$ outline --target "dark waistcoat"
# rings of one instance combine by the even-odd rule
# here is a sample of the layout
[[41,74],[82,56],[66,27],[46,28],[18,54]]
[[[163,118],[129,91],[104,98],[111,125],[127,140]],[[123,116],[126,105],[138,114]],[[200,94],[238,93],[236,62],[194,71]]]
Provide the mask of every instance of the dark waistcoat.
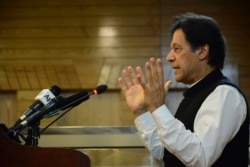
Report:
[[[240,93],[244,96],[240,89],[226,78],[223,75],[220,70],[215,70],[195,85],[187,90],[184,94],[184,98],[180,104],[175,115],[175,117],[179,120],[184,124],[186,128],[193,132],[194,119],[199,109],[203,102],[211,92],[213,92],[215,88],[219,85],[225,84],[230,85],[238,89]],[[211,166],[216,167],[248,167],[248,150],[249,134],[248,123],[249,125],[248,106],[247,109],[247,117],[236,135],[226,146],[219,159]],[[184,167],[185,165],[178,159],[172,154],[167,150],[165,149],[164,153],[164,157],[165,167]]]

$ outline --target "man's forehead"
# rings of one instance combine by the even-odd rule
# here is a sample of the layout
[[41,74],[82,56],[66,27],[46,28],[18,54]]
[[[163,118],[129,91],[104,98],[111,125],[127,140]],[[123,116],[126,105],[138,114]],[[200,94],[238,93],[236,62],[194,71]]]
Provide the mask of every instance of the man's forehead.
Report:
[[188,44],[188,42],[187,42],[185,34],[182,30],[183,29],[177,29],[174,33],[172,38],[171,45],[181,45]]

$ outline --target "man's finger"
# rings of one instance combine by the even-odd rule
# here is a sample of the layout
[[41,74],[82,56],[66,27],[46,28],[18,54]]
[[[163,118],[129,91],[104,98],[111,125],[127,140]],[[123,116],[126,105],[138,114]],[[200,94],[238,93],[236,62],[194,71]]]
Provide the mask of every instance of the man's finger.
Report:
[[164,79],[163,74],[162,62],[160,58],[159,57],[156,61],[157,65],[157,69],[158,81],[160,84],[163,84],[163,79],[164,81],[163,77]]
[[173,81],[169,80],[165,83],[164,88],[167,93],[169,89],[172,82]]

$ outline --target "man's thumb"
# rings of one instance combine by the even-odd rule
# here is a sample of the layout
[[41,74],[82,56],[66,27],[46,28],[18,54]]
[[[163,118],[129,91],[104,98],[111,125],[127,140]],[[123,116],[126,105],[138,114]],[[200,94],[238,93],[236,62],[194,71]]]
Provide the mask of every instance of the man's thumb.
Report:
[[169,89],[172,82],[173,81],[169,80],[165,83],[164,88],[167,93]]

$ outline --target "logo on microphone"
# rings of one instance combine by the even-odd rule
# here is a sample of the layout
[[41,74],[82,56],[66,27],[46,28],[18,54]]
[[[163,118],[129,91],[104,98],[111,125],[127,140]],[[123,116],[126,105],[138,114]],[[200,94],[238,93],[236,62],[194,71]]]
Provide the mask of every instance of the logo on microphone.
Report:
[[45,95],[44,98],[45,98],[48,103],[51,99],[50,95]]

